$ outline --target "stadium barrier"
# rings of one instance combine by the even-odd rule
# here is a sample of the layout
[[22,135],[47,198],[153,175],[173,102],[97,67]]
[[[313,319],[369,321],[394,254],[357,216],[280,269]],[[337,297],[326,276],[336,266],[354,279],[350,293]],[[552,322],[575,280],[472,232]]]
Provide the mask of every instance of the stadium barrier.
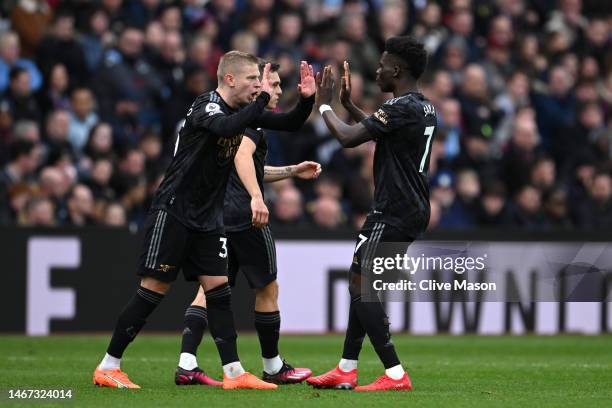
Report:
[[[72,228],[38,229],[4,227],[0,231],[5,289],[0,304],[5,312],[0,324],[0,333],[25,333],[29,335],[43,335],[66,332],[104,332],[112,330],[116,317],[134,291],[138,281],[135,271],[141,243],[140,233],[128,229],[96,228]],[[550,299],[542,301],[521,300],[520,296],[511,302],[463,302],[458,300],[423,302],[386,302],[392,330],[416,334],[459,333],[493,334],[540,334],[577,333],[594,334],[609,332],[612,325],[612,304],[606,301],[580,302]],[[355,246],[354,233],[347,231],[323,232],[319,230],[284,230],[275,228],[283,331],[287,333],[322,333],[344,330],[348,310],[347,273]],[[428,234],[421,242],[443,242],[472,241],[485,242],[507,270],[528,270],[535,274],[542,265],[533,260],[546,248],[545,258],[551,251],[570,252],[572,261],[601,262],[608,267],[600,270],[603,280],[598,281],[603,293],[609,293],[612,281],[611,277],[612,237],[605,233],[549,232],[541,233],[481,231]],[[182,330],[184,310],[196,293],[196,284],[179,278],[145,328],[149,332]],[[242,278],[232,293],[237,327],[241,330],[252,330],[254,295]],[[518,280],[518,286],[529,288],[529,283]]]

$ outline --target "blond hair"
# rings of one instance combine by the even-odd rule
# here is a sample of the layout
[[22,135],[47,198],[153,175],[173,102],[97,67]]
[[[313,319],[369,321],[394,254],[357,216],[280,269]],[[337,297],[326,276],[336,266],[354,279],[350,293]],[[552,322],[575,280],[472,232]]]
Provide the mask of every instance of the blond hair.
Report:
[[257,65],[259,61],[257,57],[251,54],[239,51],[234,50],[230,51],[223,55],[219,63],[217,71],[217,77],[219,84],[221,84],[225,75],[229,73],[233,73],[236,68],[242,65],[247,64],[253,64]]

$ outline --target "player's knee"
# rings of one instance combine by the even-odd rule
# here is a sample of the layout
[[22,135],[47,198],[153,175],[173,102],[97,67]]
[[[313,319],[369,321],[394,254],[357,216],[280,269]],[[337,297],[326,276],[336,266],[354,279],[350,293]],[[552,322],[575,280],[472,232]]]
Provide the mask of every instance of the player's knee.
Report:
[[160,294],[165,295],[169,288],[170,284],[151,277],[145,277],[141,279],[140,286],[149,290],[156,292]]
[[278,300],[279,286],[276,279],[268,284],[264,287],[256,290],[256,296],[258,300],[262,301],[275,302]]

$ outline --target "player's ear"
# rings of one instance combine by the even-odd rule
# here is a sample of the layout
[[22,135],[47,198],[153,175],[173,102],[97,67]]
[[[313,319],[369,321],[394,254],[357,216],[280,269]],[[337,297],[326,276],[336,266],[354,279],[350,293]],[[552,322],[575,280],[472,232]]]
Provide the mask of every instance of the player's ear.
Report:
[[393,76],[394,78],[398,78],[400,75],[401,71],[401,67],[399,65],[395,65],[394,68]]
[[224,80],[227,85],[232,88],[235,87],[235,83],[233,75],[229,73],[228,73],[224,75]]

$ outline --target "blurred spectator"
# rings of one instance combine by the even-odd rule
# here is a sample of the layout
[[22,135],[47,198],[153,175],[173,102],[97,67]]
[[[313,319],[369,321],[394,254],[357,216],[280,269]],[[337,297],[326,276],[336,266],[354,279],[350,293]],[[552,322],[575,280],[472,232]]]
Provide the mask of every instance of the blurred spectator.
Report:
[[119,144],[126,144],[133,143],[133,139],[137,137],[136,133],[140,126],[148,126],[158,123],[159,115],[157,108],[161,100],[161,93],[168,90],[162,83],[158,75],[153,68],[142,56],[144,36],[141,30],[129,26],[121,32],[117,48],[108,50],[105,55],[103,66],[100,71],[97,83],[96,91],[98,98],[101,116],[105,120],[111,120],[115,131],[120,133],[116,135]]
[[70,100],[68,95],[69,81],[68,73],[65,66],[61,63],[55,63],[49,70],[45,78],[45,82],[37,95],[38,102],[41,109],[45,112],[57,109],[68,109],[70,106]]
[[103,224],[108,226],[117,227],[125,226],[127,223],[126,215],[124,207],[119,203],[110,203],[106,208],[103,221]]
[[546,220],[546,224],[548,227],[560,229],[568,229],[572,227],[572,223],[569,217],[569,211],[566,191],[560,188],[554,188],[544,195],[544,208]]
[[56,63],[62,63],[66,68],[73,83],[78,84],[83,84],[88,79],[89,73],[83,50],[76,38],[73,15],[66,12],[58,12],[55,16],[47,35],[43,38],[37,50],[36,59],[38,66],[44,69],[49,69]]
[[25,217],[24,224],[28,226],[40,227],[41,226],[45,227],[54,226],[56,222],[54,214],[54,208],[52,203],[49,199],[43,198],[32,198],[27,204],[25,209],[26,213]]
[[109,17],[105,10],[101,8],[96,8],[91,13],[88,20],[89,24],[88,29],[79,39],[89,71],[95,73],[101,62],[105,48],[111,45],[114,40],[114,35],[109,29]]
[[42,169],[38,180],[40,196],[44,197],[51,201],[54,207],[57,220],[64,220],[68,217],[67,202],[67,195],[71,187],[67,178],[63,175],[61,170],[55,167],[48,166]]
[[66,153],[72,156],[73,152],[72,146],[69,140],[70,115],[68,111],[64,110],[58,110],[50,112],[46,122],[46,134],[45,136],[48,154],[50,156],[58,156]]
[[273,217],[273,221],[275,225],[297,226],[303,223],[303,205],[301,192],[292,186],[288,186],[278,192],[278,194],[274,202]]
[[85,87],[74,88],[71,94],[71,107],[68,139],[72,145],[73,149],[80,152],[83,148],[87,141],[89,133],[98,121],[98,117],[94,110],[95,104],[94,96],[90,89]]
[[604,229],[612,227],[612,177],[607,173],[598,173],[594,175],[590,190],[590,198],[582,202],[578,221],[580,226],[595,229]]
[[548,80],[548,87],[546,90],[534,93],[532,97],[537,114],[538,125],[539,131],[542,136],[543,142],[546,147],[551,146],[556,142],[553,139],[560,129],[571,124],[574,118],[575,103],[573,94],[570,92],[572,87],[572,80],[566,69],[560,66],[555,66],[550,70]]
[[42,115],[36,99],[33,94],[31,86],[30,74],[25,68],[15,67],[10,70],[9,77],[9,88],[5,93],[2,102],[6,103],[13,119],[14,120],[27,119],[31,119],[36,121],[40,121]]
[[510,222],[509,207],[507,201],[506,193],[504,185],[499,181],[493,181],[484,187],[480,203],[479,213],[478,217],[480,225],[487,226],[495,226],[506,225]]
[[27,180],[34,172],[39,162],[40,150],[36,144],[30,141],[24,140],[17,140],[10,145],[10,158],[9,162],[0,172],[0,219],[4,225],[16,221],[16,214],[11,207],[9,190],[17,184]]
[[111,127],[108,123],[100,122],[92,128],[89,133],[89,137],[84,149],[84,153],[88,156],[87,157],[94,160],[100,158],[111,158],[114,156],[113,145],[113,132]]
[[40,142],[40,133],[39,128],[36,122],[31,120],[21,120],[14,124],[14,140],[24,140],[29,141],[36,144],[36,143]]
[[537,188],[542,192],[545,193],[553,188],[556,178],[556,169],[554,161],[549,156],[540,156],[536,160],[531,168],[530,184]]
[[68,210],[68,214],[67,225],[82,226],[93,225],[93,221],[92,216],[94,203],[91,191],[88,187],[82,184],[77,184],[72,189],[67,202]]
[[534,187],[526,184],[519,189],[515,196],[511,221],[514,226],[529,229],[541,229],[544,225],[545,222],[542,210],[542,199],[540,191]]
[[34,55],[37,49],[49,23],[52,17],[52,11],[47,1],[43,0],[19,0],[16,5],[11,14],[11,23],[12,27],[20,36],[23,46],[23,50],[22,55],[26,57],[30,57]]
[[314,224],[325,229],[332,229],[340,227],[345,221],[339,201],[329,196],[321,196],[309,205],[311,209],[311,214]]
[[530,176],[529,172],[536,159],[538,151],[538,138],[536,126],[533,120],[526,115],[517,117],[513,126],[512,138],[503,158],[504,166],[504,179],[511,195],[512,195],[522,186],[529,182]]
[[597,132],[601,131],[604,126],[604,118],[603,113],[600,107],[597,103],[592,102],[582,105],[578,111],[577,120],[571,125],[560,130],[556,141],[552,149],[556,160],[562,170],[565,176],[568,171],[575,153],[588,149],[592,142],[595,140]]
[[0,93],[4,92],[8,87],[9,83],[9,76],[11,69],[15,67],[22,68],[28,71],[30,82],[30,89],[34,91],[38,90],[42,83],[42,77],[38,68],[31,59],[21,58],[19,38],[14,32],[8,31],[0,35]]
[[486,75],[483,68],[475,64],[471,64],[465,68],[463,80],[460,95],[463,123],[467,134],[472,135],[478,135],[490,139],[493,135],[493,131],[503,117],[503,113],[492,104],[486,79]]

